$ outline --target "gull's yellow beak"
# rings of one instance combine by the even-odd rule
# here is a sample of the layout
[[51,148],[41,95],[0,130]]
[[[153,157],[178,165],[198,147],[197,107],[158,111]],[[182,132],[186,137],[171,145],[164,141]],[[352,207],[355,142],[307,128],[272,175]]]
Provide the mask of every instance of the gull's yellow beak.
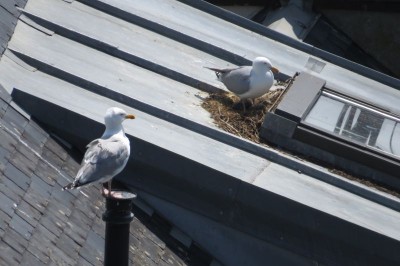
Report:
[[271,71],[275,74],[278,74],[279,73],[279,69],[275,67],[271,67]]
[[124,117],[127,119],[135,119],[135,116],[133,114],[129,114]]

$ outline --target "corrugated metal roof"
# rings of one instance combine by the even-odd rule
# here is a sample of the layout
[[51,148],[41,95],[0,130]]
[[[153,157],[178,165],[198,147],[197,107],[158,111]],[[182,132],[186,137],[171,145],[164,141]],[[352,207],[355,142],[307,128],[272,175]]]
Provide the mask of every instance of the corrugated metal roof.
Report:
[[[218,91],[223,87],[204,66],[228,66],[245,63],[259,55],[267,56],[283,71],[282,77],[291,76],[298,71],[304,71],[312,55],[269,38],[178,1],[123,1],[119,0],[97,1],[30,0],[26,6],[5,54],[0,61],[0,82],[23,108],[44,124],[75,145],[82,145],[100,134],[104,111],[110,106],[119,106],[137,115],[136,122],[124,125],[133,142],[133,155],[127,170],[120,178],[130,185],[254,236],[266,240],[271,232],[265,231],[257,235],[257,214],[281,216],[280,210],[270,206],[266,209],[263,200],[272,199],[283,202],[293,213],[283,219],[288,220],[299,209],[310,215],[310,210],[317,210],[325,214],[324,226],[343,220],[364,230],[369,237],[383,243],[400,240],[400,229],[397,222],[400,217],[398,200],[333,175],[326,169],[225,133],[216,128],[206,111],[200,106],[206,91]],[[390,110],[400,113],[399,105],[400,93],[391,87],[318,58],[326,64],[318,75],[327,80],[328,85],[365,100],[376,100]],[[308,251],[309,246],[298,245],[304,240],[300,231],[292,231],[294,242],[275,243],[278,247],[303,256],[308,263],[321,255],[316,251]],[[307,221],[296,221],[309,231],[314,219],[309,217]],[[341,233],[352,232],[352,226],[342,226]],[[323,232],[328,239],[336,237],[334,232]],[[243,214],[256,219],[245,220]],[[388,84],[398,82],[389,79]]]

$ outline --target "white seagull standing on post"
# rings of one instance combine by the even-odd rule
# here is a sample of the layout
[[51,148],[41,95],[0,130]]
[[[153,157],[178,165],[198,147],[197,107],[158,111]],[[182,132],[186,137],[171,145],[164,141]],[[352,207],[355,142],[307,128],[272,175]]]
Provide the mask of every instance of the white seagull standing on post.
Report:
[[244,99],[255,99],[267,93],[273,84],[275,74],[279,73],[279,70],[273,66],[269,59],[264,57],[256,57],[251,66],[242,66],[234,68],[220,69],[217,68],[205,67],[216,72],[217,77],[226,87],[230,91],[237,95],[241,100],[245,111]]
[[83,186],[95,183],[104,183],[108,182],[108,192],[106,196],[111,196],[111,182],[113,177],[120,173],[127,164],[130,154],[130,144],[129,140],[126,136],[122,124],[125,119],[135,119],[135,116],[131,114],[127,114],[124,110],[116,107],[112,107],[107,110],[104,120],[105,122],[105,130],[101,138],[94,140],[87,145],[87,150],[82,161],[81,166],[73,182],[63,187],[63,190],[79,188]]

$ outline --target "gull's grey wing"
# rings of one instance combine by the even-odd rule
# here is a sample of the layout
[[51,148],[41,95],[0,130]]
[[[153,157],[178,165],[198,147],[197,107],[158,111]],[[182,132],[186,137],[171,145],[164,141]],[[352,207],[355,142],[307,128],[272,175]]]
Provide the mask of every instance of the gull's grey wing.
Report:
[[94,182],[99,182],[105,178],[114,176],[120,172],[124,166],[129,156],[129,150],[121,141],[115,140],[110,140],[96,139],[87,145],[87,150],[82,161],[81,167],[75,179],[76,186],[80,186]]
[[251,69],[253,69],[249,66],[244,66],[222,73],[221,74],[220,79],[224,84],[227,88],[230,91],[238,95],[240,95],[246,93],[250,88],[250,77]]
[[219,74],[221,74],[229,72],[236,69],[240,68],[242,67],[226,68],[222,69],[218,68],[208,67],[203,67],[209,69]]
[[242,67],[226,68],[222,69],[218,68],[208,67],[203,67],[209,69],[215,72],[216,75],[219,80],[221,79],[221,75],[224,74],[225,74],[231,71],[241,68]]

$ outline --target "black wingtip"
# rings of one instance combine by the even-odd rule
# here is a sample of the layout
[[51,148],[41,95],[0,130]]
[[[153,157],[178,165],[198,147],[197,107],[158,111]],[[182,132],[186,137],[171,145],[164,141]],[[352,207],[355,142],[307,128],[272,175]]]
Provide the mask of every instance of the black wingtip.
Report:
[[217,78],[220,79],[221,71],[222,70],[214,68],[203,66],[204,68],[214,71]]
[[216,68],[209,67],[205,66],[202,67],[210,70],[211,70],[215,72],[221,72],[221,70]]
[[62,190],[63,191],[71,189],[71,184],[67,184],[69,185],[62,187],[61,191]]
[[63,187],[62,186],[62,191],[68,190],[76,188],[75,184],[73,182],[71,183],[70,183],[67,185]]

